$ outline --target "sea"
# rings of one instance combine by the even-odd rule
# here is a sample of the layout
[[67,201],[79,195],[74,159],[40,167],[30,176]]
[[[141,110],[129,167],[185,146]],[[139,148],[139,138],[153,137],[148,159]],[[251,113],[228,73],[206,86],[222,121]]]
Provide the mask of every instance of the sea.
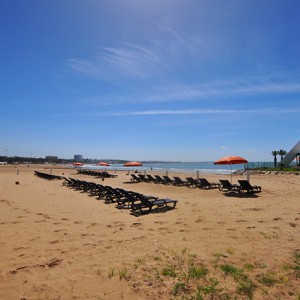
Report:
[[85,165],[76,168],[86,169],[101,170],[112,171],[123,170],[131,172],[132,171],[142,172],[146,173],[148,171],[157,171],[169,173],[176,172],[188,173],[193,174],[230,174],[235,171],[245,169],[245,164],[227,165],[216,165],[212,162],[183,162],[181,163],[146,163],[139,167],[125,167],[120,164],[113,164],[109,166],[105,166],[89,165]]

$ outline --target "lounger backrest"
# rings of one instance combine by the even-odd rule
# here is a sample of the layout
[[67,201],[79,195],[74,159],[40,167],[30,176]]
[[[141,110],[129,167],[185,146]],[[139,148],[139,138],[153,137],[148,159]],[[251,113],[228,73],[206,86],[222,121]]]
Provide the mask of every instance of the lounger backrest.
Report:
[[231,184],[228,180],[219,180],[223,187],[227,188],[231,188],[232,185]]
[[246,180],[238,180],[238,181],[243,188],[250,188],[251,190],[252,187],[250,183]]

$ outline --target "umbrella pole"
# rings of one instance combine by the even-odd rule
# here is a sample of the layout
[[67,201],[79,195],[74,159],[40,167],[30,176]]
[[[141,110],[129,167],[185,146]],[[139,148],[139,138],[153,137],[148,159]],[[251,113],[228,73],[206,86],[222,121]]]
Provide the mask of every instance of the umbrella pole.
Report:
[[231,176],[231,185],[232,183],[232,164],[230,164]]

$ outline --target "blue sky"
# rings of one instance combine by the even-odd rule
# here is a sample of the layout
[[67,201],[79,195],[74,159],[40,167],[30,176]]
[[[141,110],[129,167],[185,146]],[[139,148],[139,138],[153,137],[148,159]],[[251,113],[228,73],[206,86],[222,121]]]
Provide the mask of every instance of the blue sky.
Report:
[[299,16],[300,4],[298,0],[275,1],[271,0],[106,0],[1,0],[0,5],[0,94],[1,114],[0,155],[17,156],[43,157],[47,155],[56,155],[62,158],[72,158],[74,154],[81,154],[86,158],[113,158],[133,160],[212,161],[227,155],[240,155],[251,161],[272,161],[271,151],[282,149],[289,151],[300,138],[300,20]]

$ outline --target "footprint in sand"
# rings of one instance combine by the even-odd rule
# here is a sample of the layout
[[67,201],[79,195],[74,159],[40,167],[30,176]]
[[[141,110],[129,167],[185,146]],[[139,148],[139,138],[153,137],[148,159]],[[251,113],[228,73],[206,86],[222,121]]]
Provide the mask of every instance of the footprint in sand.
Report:
[[166,223],[167,222],[160,221],[156,221],[153,223],[160,224],[161,225]]
[[198,219],[194,222],[197,223],[199,223],[204,221],[204,219]]
[[3,203],[9,206],[11,206],[11,202],[9,202],[9,201],[5,199],[1,199],[0,202],[1,203]]
[[56,244],[60,242],[59,240],[55,240],[48,243],[52,244]]
[[142,223],[136,222],[132,224],[131,227],[137,227],[142,225]]
[[13,249],[15,251],[23,250],[30,249],[30,247],[18,247]]
[[42,216],[46,219],[50,219],[50,218],[47,214],[43,213],[38,213],[36,214]]
[[34,241],[41,238],[42,237],[36,237],[29,240],[30,241]]
[[88,236],[94,236],[94,234],[91,234],[85,233],[80,235],[83,237]]
[[90,226],[94,227],[95,226],[99,225],[99,223],[91,223]]

